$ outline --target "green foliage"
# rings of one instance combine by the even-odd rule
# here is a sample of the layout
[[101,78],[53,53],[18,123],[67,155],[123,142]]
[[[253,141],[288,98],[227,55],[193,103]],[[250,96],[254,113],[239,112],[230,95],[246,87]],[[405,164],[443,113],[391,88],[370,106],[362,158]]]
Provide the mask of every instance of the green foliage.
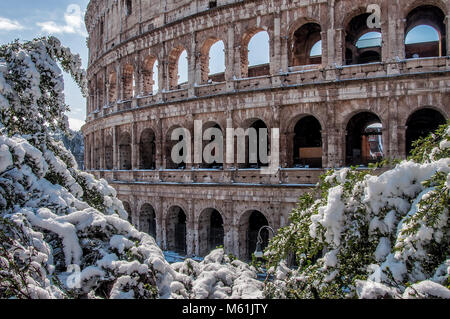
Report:
[[[375,252],[383,236],[395,244],[391,251],[405,266],[410,275],[401,280],[395,279],[388,267],[381,269],[385,274],[385,283],[403,289],[414,274],[421,273],[427,278],[431,278],[438,267],[450,257],[450,229],[447,221],[449,202],[448,173],[437,172],[419,187],[429,189],[422,198],[404,196],[414,209],[414,199],[417,203],[417,212],[406,215],[388,206],[382,207],[375,213],[371,211],[370,204],[364,201],[367,181],[372,175],[378,175],[402,162],[390,159],[371,166],[369,170],[363,170],[353,167],[337,171],[331,170],[322,176],[315,190],[300,197],[297,208],[292,211],[289,225],[278,230],[278,234],[270,241],[265,253],[268,261],[267,268],[273,267],[273,274],[285,267],[283,262],[294,253],[298,267],[290,270],[283,269],[283,278],[265,286],[265,296],[269,298],[349,298],[356,297],[355,280],[367,280],[370,274],[369,266],[378,264],[379,260],[375,259]],[[449,158],[450,147],[439,147],[449,139],[450,124],[439,127],[435,133],[416,142],[410,160],[422,164]],[[318,219],[329,202],[332,192],[339,192],[341,202],[345,204],[342,217],[343,227],[340,231],[340,244],[332,240],[322,222]],[[398,235],[395,230],[389,232],[371,228],[371,220],[376,219],[383,220],[390,213],[402,228]],[[433,230],[434,237],[426,243],[417,233],[425,228]],[[426,256],[419,256],[413,252],[421,249],[427,252]],[[336,259],[335,263],[327,264],[325,262]],[[448,274],[444,285],[448,283]]]

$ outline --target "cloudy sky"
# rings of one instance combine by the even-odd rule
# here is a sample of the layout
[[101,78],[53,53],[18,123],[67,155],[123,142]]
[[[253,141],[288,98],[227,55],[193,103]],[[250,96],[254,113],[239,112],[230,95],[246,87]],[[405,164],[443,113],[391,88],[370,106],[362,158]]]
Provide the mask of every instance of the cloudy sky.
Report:
[[[0,0],[0,44],[10,43],[13,39],[28,40],[45,35],[55,35],[61,40],[62,44],[70,48],[72,52],[80,54],[83,61],[83,65],[86,69],[88,58],[88,50],[86,46],[86,40],[87,34],[84,23],[84,14],[89,0],[17,0],[13,1],[9,0]],[[66,100],[72,111],[68,115],[70,124],[72,129],[79,129],[83,123],[86,116],[85,107],[85,100],[82,96],[76,84],[71,80],[70,76],[65,75],[65,88]]]

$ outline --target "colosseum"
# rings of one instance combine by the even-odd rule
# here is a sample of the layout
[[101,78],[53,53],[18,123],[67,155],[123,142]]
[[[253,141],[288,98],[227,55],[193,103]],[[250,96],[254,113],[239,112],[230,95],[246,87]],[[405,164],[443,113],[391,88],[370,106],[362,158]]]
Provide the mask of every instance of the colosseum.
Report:
[[[177,251],[189,256],[203,256],[218,245],[242,259],[248,259],[256,246],[257,231],[265,224],[277,229],[289,223],[289,213],[295,207],[300,195],[313,187],[326,169],[356,165],[362,168],[382,158],[405,158],[411,150],[412,142],[448,120],[450,112],[450,0],[216,0],[90,0],[85,19],[89,34],[88,43],[89,50],[87,120],[84,126],[86,171],[113,184],[133,224],[154,236],[163,249]],[[279,129],[279,167],[269,175],[261,173],[265,163],[249,159],[249,142],[238,143],[246,150],[245,162],[174,162],[171,153],[175,144],[184,138],[173,139],[172,133],[178,128],[185,128],[194,136],[195,121],[202,121],[201,132],[216,127],[227,139],[228,128]],[[421,28],[431,28],[430,38],[414,41],[412,34]],[[267,39],[267,46],[252,47],[255,38],[261,35]],[[211,66],[219,55],[225,67],[217,72]],[[253,63],[251,56],[268,56],[267,61]],[[222,55],[209,53],[218,44]],[[194,145],[185,151],[193,152]]]

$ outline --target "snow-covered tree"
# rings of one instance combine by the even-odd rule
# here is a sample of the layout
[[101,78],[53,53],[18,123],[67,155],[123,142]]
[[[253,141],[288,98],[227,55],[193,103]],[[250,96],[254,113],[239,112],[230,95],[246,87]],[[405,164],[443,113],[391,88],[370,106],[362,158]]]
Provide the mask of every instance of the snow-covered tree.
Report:
[[[48,37],[26,42],[16,42],[0,47],[0,298],[174,298],[185,297],[202,298],[218,296],[223,297],[261,296],[262,287],[256,279],[255,269],[243,264],[227,264],[222,250],[213,251],[212,257],[201,263],[190,261],[190,265],[198,270],[205,270],[203,274],[192,273],[190,278],[182,270],[170,265],[152,237],[135,229],[127,220],[127,214],[112,187],[104,180],[97,180],[91,175],[78,170],[74,157],[54,136],[68,131],[67,117],[63,114],[69,109],[64,101],[62,69],[70,74],[85,93],[86,78],[79,56],[73,54],[54,37]],[[182,291],[190,287],[202,287],[186,294]]]
[[[380,175],[373,171],[360,170],[348,168],[330,172],[321,178],[316,194],[307,194],[301,197],[299,205],[291,215],[291,224],[281,229],[271,242],[265,254],[275,276],[275,281],[265,286],[266,297],[291,298],[344,298],[349,297],[372,298],[423,298],[427,297],[450,298],[449,282],[450,260],[449,190],[450,182],[450,125],[443,125],[435,134],[417,142],[410,160],[400,162]],[[298,267],[294,269],[288,268],[284,260],[294,251]]]

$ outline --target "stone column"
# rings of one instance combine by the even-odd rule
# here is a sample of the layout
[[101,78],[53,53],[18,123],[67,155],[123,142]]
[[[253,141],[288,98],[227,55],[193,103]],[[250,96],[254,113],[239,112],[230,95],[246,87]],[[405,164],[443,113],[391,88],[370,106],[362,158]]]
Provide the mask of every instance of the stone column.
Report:
[[224,250],[227,254],[231,253],[237,256],[235,252],[234,246],[235,244],[235,240],[233,228],[233,201],[229,199],[228,199],[224,201],[224,213],[225,217],[224,224]]
[[188,203],[187,212],[185,212],[187,216],[186,227],[186,252],[188,256],[191,256],[195,254],[195,223],[194,218],[195,214],[194,209],[194,204],[193,200],[189,200]]
[[448,15],[445,17],[446,33],[446,42],[447,50],[446,52],[447,56],[450,56],[450,15]]
[[236,52],[235,47],[234,28],[228,28],[226,48],[225,57],[226,55],[226,61],[225,80],[227,83],[227,91],[230,92],[234,91],[234,87],[235,88],[233,79],[237,71],[235,68],[236,67],[235,62],[235,56]]
[[[188,60],[188,96],[190,97],[194,97],[195,95],[195,84],[198,84],[202,82],[197,78],[196,73],[197,69],[201,69],[201,64],[197,62],[199,59],[198,52],[199,54],[198,49],[196,43],[196,33],[192,33],[191,46],[188,55],[189,53]],[[201,74],[201,70],[199,71]]]
[[160,196],[157,200],[157,207],[154,207],[155,211],[156,225],[156,237],[155,239],[160,248],[163,241],[164,234],[163,233],[163,200]]
[[102,170],[106,169],[105,160],[105,134],[104,129],[101,129],[100,132],[100,141],[101,145],[99,145],[100,153],[102,153],[97,156],[100,156],[100,167]]
[[[283,49],[281,42],[281,13],[277,11],[274,15],[274,27],[271,42],[271,47],[270,51],[271,55],[270,66],[270,75],[278,75],[282,69],[282,65],[281,61],[287,53],[287,51]],[[275,78],[280,82],[279,78]],[[273,83],[276,84],[280,83]]]
[[116,126],[113,126],[112,130],[113,140],[113,170],[118,170],[120,166],[119,164],[118,147],[118,143],[117,130]]
[[139,146],[138,141],[139,137],[137,135],[137,127],[135,122],[131,123],[131,158],[132,170],[136,170],[139,169]]

